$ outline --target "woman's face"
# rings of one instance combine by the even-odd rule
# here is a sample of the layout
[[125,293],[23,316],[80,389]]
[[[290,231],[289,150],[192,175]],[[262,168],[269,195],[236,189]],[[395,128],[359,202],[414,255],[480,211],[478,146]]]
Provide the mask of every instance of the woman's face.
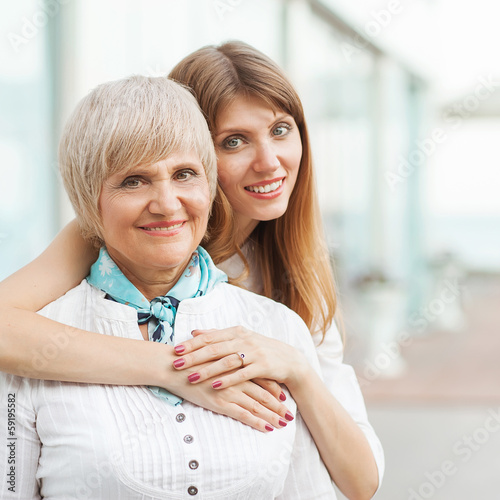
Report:
[[296,181],[302,154],[302,145],[299,131],[293,117],[282,111],[273,109],[263,101],[254,97],[239,97],[219,113],[214,139],[218,158],[219,182],[234,211],[238,230],[245,239],[260,221],[276,219],[284,214]]
[[173,153],[166,159],[152,165],[136,167],[128,171],[115,173],[104,182],[99,201],[104,233],[103,238],[110,255],[131,282],[141,290],[141,282],[153,281],[158,284],[176,281],[188,263],[193,252],[201,241],[206,230],[210,205],[209,188],[203,165],[195,153]]

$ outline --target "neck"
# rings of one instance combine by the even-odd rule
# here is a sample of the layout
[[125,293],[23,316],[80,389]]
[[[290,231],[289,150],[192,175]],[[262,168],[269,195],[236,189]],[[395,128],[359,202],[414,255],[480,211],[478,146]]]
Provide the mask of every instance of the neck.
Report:
[[134,280],[134,276],[127,275],[127,273],[123,270],[122,270],[125,275],[131,282],[144,296],[147,300],[151,302],[155,297],[165,296],[173,287],[176,284],[182,273],[183,269],[172,279],[170,280],[161,279],[163,280],[154,280],[148,281],[143,278],[139,281],[140,280]]
[[187,265],[188,261],[171,269],[159,269],[143,267],[131,264],[121,259],[119,255],[112,254],[108,249],[110,256],[125,276],[144,296],[149,302],[156,297],[167,295],[180,278]]
[[236,217],[235,218],[236,242],[241,247],[247,240],[253,231],[257,226],[259,222],[258,220],[248,218]]

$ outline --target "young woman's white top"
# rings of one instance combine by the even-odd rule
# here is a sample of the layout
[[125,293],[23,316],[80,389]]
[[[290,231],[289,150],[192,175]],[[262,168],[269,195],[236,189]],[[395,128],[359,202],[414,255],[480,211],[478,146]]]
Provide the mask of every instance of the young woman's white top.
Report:
[[[287,427],[270,433],[261,433],[237,421],[186,402],[174,408],[158,398],[145,387],[110,386],[34,380],[0,373],[0,444],[0,499],[139,499],[143,500],[164,499],[318,500],[335,498],[334,488],[314,443],[289,393],[286,404],[296,417]],[[175,322],[175,343],[181,343],[190,338],[192,329],[224,328],[241,325],[292,345],[304,352],[312,366],[319,372],[319,364],[311,337],[305,324],[296,314],[282,305],[248,291],[223,283],[206,296],[185,300],[180,304]],[[50,362],[73,333],[72,327],[133,339],[142,340],[135,309],[104,298],[104,293],[84,282],[43,309],[40,314],[67,324],[37,362]]]
[[[373,428],[369,422],[363,396],[355,373],[352,367],[343,362],[343,355],[344,351],[342,339],[336,325],[333,322],[322,343],[322,335],[317,333],[312,336],[315,345],[323,380],[332,394],[350,415],[364,433],[370,445],[376,461],[379,477],[379,486],[381,485],[385,468],[384,452],[380,441]],[[262,288],[259,270],[252,265],[251,250],[250,244],[245,244],[242,251],[248,259],[251,270],[250,276],[243,284],[247,289],[262,295]],[[218,265],[229,277],[237,277],[243,272],[244,266],[239,256],[235,255]]]

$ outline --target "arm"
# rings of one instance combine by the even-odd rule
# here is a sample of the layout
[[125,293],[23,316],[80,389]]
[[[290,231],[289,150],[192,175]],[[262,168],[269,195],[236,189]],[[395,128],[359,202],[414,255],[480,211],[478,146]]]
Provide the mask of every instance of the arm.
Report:
[[[333,480],[346,497],[352,499],[371,499],[378,488],[379,480],[377,467],[373,453],[363,432],[349,414],[329,391],[315,370],[304,365],[301,370],[296,371],[297,378],[288,386],[319,450],[321,456],[330,473]],[[363,470],[363,474],[358,473]]]
[[313,335],[313,341],[315,345],[323,380],[331,393],[348,413],[364,434],[369,443],[377,465],[379,488],[383,478],[385,466],[384,452],[380,441],[375,431],[369,421],[363,395],[354,369],[350,365],[343,363],[343,340],[334,322],[326,335],[324,341],[320,343],[321,335]]
[[297,416],[295,437],[292,451],[290,459],[290,463],[283,490],[276,500],[287,500],[293,498],[304,500],[329,500],[336,497],[333,486],[327,471],[321,460],[316,446],[299,412]]
[[[254,333],[242,327],[235,327],[226,329],[201,332],[194,332],[195,338],[183,344],[184,349],[182,359],[186,360],[182,368],[191,368],[190,372],[197,371],[200,375],[199,382],[211,377],[216,381],[223,382],[217,387],[224,388],[232,384],[257,377],[271,378],[287,385],[314,440],[330,475],[339,488],[350,499],[367,499],[372,497],[376,491],[379,482],[377,466],[371,447],[364,433],[351,416],[331,393],[318,374],[319,367],[312,342],[302,342],[301,348],[307,355],[292,345]],[[235,352],[245,352],[245,366],[230,375],[219,376],[229,369],[237,368],[242,365]],[[199,370],[196,365],[209,360],[219,360]],[[299,338],[307,339],[310,335],[307,329],[298,334]]]
[[[35,312],[62,295],[75,286],[85,277],[97,254],[81,237],[75,220],[59,234],[51,245],[34,261],[0,283],[0,370],[23,376],[64,380],[81,381],[82,371],[73,363],[81,351],[86,358],[86,350],[90,351],[93,347],[92,342],[99,336],[95,333],[90,339],[74,332],[69,343],[69,336],[62,334],[68,330],[59,323],[39,316]],[[61,342],[65,343],[65,355],[52,357],[49,363],[43,353],[47,345],[56,346]]]
[[138,384],[147,382],[147,373],[137,366],[132,370],[136,342],[126,339],[120,339],[72,328],[39,315],[35,312],[76,286],[87,274],[98,253],[81,237],[77,223],[73,221],[65,227],[48,248],[34,261],[0,283],[0,370],[25,377],[76,382]]
[[279,419],[287,413],[287,408],[276,399],[282,391],[276,383],[265,387],[277,397],[270,397],[269,393],[252,382],[218,395],[208,385],[195,391],[188,385],[179,388],[185,378],[171,367],[175,357],[171,347],[156,343],[131,340],[72,328],[35,313],[75,286],[87,275],[91,265],[97,257],[97,252],[82,239],[76,221],[65,227],[43,254],[19,271],[0,283],[0,370],[24,377],[75,382],[108,384],[160,386],[170,390],[176,385],[179,389],[178,395],[208,409],[231,417],[264,432],[268,423],[279,428]]

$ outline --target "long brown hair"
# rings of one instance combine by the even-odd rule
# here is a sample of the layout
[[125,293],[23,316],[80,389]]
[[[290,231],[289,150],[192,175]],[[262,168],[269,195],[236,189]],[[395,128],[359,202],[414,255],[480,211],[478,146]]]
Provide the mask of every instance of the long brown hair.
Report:
[[[211,133],[215,133],[218,113],[240,95],[257,97],[274,109],[282,110],[293,117],[299,129],[302,142],[302,156],[297,179],[286,212],[278,219],[260,222],[250,236],[254,244],[252,262],[261,272],[264,295],[281,302],[300,315],[312,333],[319,331],[325,334],[333,319],[337,304],[333,275],[322,226],[315,186],[309,139],[302,104],[295,90],[281,69],[269,58],[254,48],[242,42],[232,41],[221,45],[204,47],[189,55],[174,67],[169,77],[191,88],[205,114]],[[230,205],[219,185],[204,245],[217,264],[237,253],[242,257],[248,271],[248,265],[239,247]]]

